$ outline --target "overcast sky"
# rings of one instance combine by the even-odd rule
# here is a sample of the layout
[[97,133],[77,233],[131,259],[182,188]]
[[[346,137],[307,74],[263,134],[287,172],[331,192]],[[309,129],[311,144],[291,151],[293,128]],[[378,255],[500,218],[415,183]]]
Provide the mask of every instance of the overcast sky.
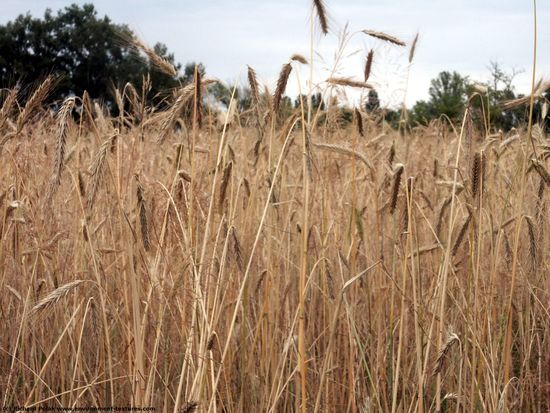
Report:
[[[519,70],[514,82],[518,93],[527,93],[530,87],[533,32],[533,2],[525,0],[431,0],[326,0],[331,32],[325,37],[318,35],[314,37],[316,52],[314,68],[316,81],[326,79],[333,67],[341,33],[347,23],[349,34],[365,29],[384,31],[400,38],[410,44],[416,33],[420,33],[416,56],[410,68],[407,97],[408,105],[427,97],[430,80],[443,70],[455,70],[476,80],[487,81],[489,61],[497,61],[505,71]],[[247,63],[255,69],[260,80],[272,88],[281,66],[293,53],[300,53],[309,58],[311,1],[307,0],[224,0],[206,0],[202,2],[183,0],[94,0],[99,15],[108,15],[115,23],[127,23],[146,43],[164,42],[180,63],[199,61],[205,64],[208,75],[231,83],[244,78]],[[375,61],[370,81],[376,85],[384,104],[395,105],[403,100],[408,69],[408,48],[396,48],[358,32],[349,40],[338,69],[341,76],[352,76],[361,81],[365,55],[372,47],[375,51]],[[46,8],[57,10],[75,2],[81,4],[86,1],[46,0],[0,0],[2,4],[1,24],[27,12],[35,16],[42,16]],[[550,76],[550,1],[538,1],[538,55],[537,76]],[[304,68],[300,71],[301,87],[305,89],[310,69]],[[288,94],[295,95],[299,89],[295,75],[289,85]],[[360,96],[352,95],[348,99],[356,101]]]

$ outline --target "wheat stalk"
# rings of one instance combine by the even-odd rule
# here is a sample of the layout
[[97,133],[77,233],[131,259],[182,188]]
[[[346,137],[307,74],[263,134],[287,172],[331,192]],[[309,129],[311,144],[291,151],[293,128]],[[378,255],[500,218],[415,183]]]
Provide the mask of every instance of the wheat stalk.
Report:
[[439,352],[432,374],[434,376],[440,373],[443,367],[444,362],[445,358],[453,346],[454,345],[460,343],[459,336],[454,333],[449,333],[446,341],[443,346],[439,351]]
[[536,172],[540,175],[541,179],[543,179],[546,184],[546,185],[550,185],[550,174],[546,169],[542,163],[537,159],[533,158],[530,162],[531,164],[530,166],[535,169]]
[[108,150],[111,146],[113,141],[118,135],[118,130],[116,133],[109,137],[105,139],[100,147],[97,152],[89,169],[91,176],[91,180],[90,191],[88,192],[87,205],[88,209],[92,210],[93,208],[98,189],[103,176],[105,165],[106,158]]
[[290,59],[291,61],[295,61],[300,63],[304,65],[307,65],[308,63],[307,59],[303,56],[299,54],[293,54]]
[[48,201],[52,198],[60,184],[65,160],[65,151],[68,129],[68,125],[75,102],[75,97],[70,97],[65,100],[57,116],[57,124],[58,128],[57,132],[56,149],[53,170],[46,197]]
[[329,28],[328,23],[328,19],[325,5],[323,0],[313,0],[314,9],[315,9],[319,22],[319,24],[324,35],[328,34]]
[[439,211],[436,227],[436,233],[439,238],[440,238],[443,221],[444,215],[452,200],[452,195],[451,195],[444,200]]
[[224,202],[226,197],[227,190],[231,176],[231,174],[233,166],[233,162],[229,162],[224,169],[221,183],[220,188],[219,200],[218,205],[220,213],[220,215],[223,211]]
[[543,93],[549,89],[550,89],[550,81],[543,81],[543,79],[539,79],[533,89],[533,93],[529,95],[515,99],[509,100],[502,103],[502,109],[507,110],[522,106],[530,103],[531,99],[537,100],[544,99]]
[[56,304],[59,300],[68,295],[69,292],[80,286],[84,283],[90,280],[75,280],[59,287],[51,292],[38,302],[30,311],[29,316],[34,316]]
[[323,143],[319,142],[311,141],[311,144],[315,147],[331,151],[342,154],[348,155],[354,157],[364,163],[368,168],[372,170],[373,168],[371,164],[365,156],[359,152],[345,146],[336,144]]
[[415,55],[417,44],[419,37],[419,33],[417,33],[413,41],[410,49],[409,54],[408,60],[409,64],[412,63],[413,60]]
[[191,175],[187,172],[184,170],[178,170],[178,176],[182,178],[184,180],[188,182],[191,182],[192,180]]
[[472,165],[471,172],[471,190],[472,198],[475,199],[479,188],[481,179],[482,171],[482,154],[478,152],[479,153],[475,153]]
[[537,268],[537,242],[535,234],[535,225],[533,221],[533,218],[529,216],[525,216],[525,221],[526,219],[528,233],[529,243],[529,253],[531,260],[531,266],[533,271]]
[[456,255],[460,246],[469,227],[472,218],[472,214],[469,214],[462,226],[456,239],[453,247],[451,252],[452,256]]
[[360,111],[356,108],[354,108],[355,122],[358,134],[363,137],[364,137],[364,132],[363,119]]
[[395,157],[396,153],[395,146],[395,142],[392,142],[392,144],[389,150],[388,155],[388,163],[390,166],[390,168],[393,164]]
[[362,32],[372,37],[374,37],[384,41],[386,41],[399,46],[406,46],[405,42],[402,41],[395,37],[390,35],[383,32],[371,30],[363,30]]
[[283,65],[278,78],[277,85],[273,98],[273,112],[277,113],[289,79],[290,74],[292,70],[292,65],[289,63]]
[[374,50],[372,48],[367,55],[366,62],[365,60],[364,75],[364,81],[367,82],[370,76],[372,68],[374,54]]
[[150,248],[150,244],[149,227],[147,217],[146,203],[145,198],[144,191],[141,183],[138,174],[134,174],[134,178],[136,182],[136,188],[137,206],[139,211],[140,225],[142,240],[145,249],[147,252]]
[[263,137],[263,126],[262,122],[260,101],[259,88],[256,73],[249,65],[248,67],[247,74],[249,86],[251,91],[252,103],[253,108],[256,115],[256,122],[258,129],[259,137],[260,141]]
[[244,264],[241,245],[237,235],[237,231],[235,227],[232,227],[231,232],[231,234],[233,242],[233,249],[238,267],[241,272],[244,270]]
[[33,113],[43,102],[54,87],[55,79],[53,76],[47,76],[43,82],[35,90],[20,113],[16,121],[16,134],[20,133],[24,126],[28,121]]
[[202,82],[201,78],[202,76],[198,66],[195,67],[194,90],[194,120],[200,129],[202,126]]
[[[194,97],[196,92],[196,85],[195,82],[178,89],[176,100],[172,106],[172,107],[165,116],[160,126],[160,132],[156,142],[161,144],[165,139],[171,130],[183,109],[185,108]],[[215,80],[209,79],[205,79],[200,81],[201,87],[203,87],[216,82]]]
[[393,214],[396,208],[402,175],[404,171],[404,164],[396,164],[394,170],[394,177],[391,196],[390,201],[390,214]]
[[[257,109],[259,114],[260,97],[259,92],[259,87],[257,79],[256,73],[252,67],[248,66],[247,67],[247,74],[249,86],[250,87],[253,104]],[[259,123],[259,118],[258,121]]]
[[333,85],[350,86],[348,87],[363,88],[372,89],[373,87],[372,85],[366,82],[356,81],[352,79],[348,78],[331,77],[327,79],[328,83]]
[[4,100],[2,106],[0,110],[0,131],[4,131],[4,125],[9,118],[10,115],[17,100],[18,88],[14,88],[9,91],[8,96]]
[[82,177],[82,173],[79,169],[77,176],[77,181],[78,185],[79,193],[82,198],[84,198],[86,194],[86,187],[83,176]]
[[188,401],[181,407],[180,412],[183,413],[193,413],[198,409],[199,403],[197,402],[192,401]]
[[133,46],[142,51],[148,58],[154,68],[167,75],[171,77],[176,77],[178,73],[174,66],[170,62],[164,58],[160,56],[151,48],[138,38],[134,36],[130,40]]

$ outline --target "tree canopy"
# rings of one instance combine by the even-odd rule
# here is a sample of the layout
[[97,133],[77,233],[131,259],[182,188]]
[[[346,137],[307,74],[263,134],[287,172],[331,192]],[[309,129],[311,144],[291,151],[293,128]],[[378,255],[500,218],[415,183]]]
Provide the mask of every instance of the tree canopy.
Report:
[[468,79],[455,72],[444,71],[439,74],[437,78],[431,80],[431,84],[429,90],[429,101],[418,101],[413,108],[413,113],[414,119],[421,123],[426,123],[428,120],[433,119],[443,114],[452,119],[458,118],[463,110],[467,97],[467,85]]
[[[445,71],[440,73],[436,78],[431,80],[429,92],[429,99],[418,101],[411,110],[411,119],[414,124],[426,124],[431,120],[435,119],[442,115],[447,115],[452,121],[459,121],[461,116],[464,112],[467,102],[476,114],[480,122],[490,124],[491,128],[496,129],[509,130],[514,127],[518,127],[522,122],[527,120],[528,116],[525,106],[504,108],[502,103],[523,97],[516,94],[513,85],[513,80],[517,72],[506,73],[497,62],[489,62],[489,80],[485,82],[475,82],[469,78],[458,73]],[[542,104],[537,100],[534,109],[535,118],[540,117]],[[487,119],[481,119],[484,115]]]
[[[127,40],[132,38],[134,34],[127,25],[113,23],[107,16],[100,17],[92,4],[80,6],[73,4],[54,14],[49,8],[42,18],[33,18],[30,14],[22,15],[0,27],[0,87],[10,87],[17,83],[30,83],[51,74],[59,78],[53,97],[59,99],[71,94],[82,95],[85,89],[92,98],[101,98],[107,101],[111,100],[113,86],[122,86],[128,81],[139,87],[144,75],[151,74],[152,95],[185,82],[185,75],[179,78],[169,76],[159,72],[145,59],[140,58],[136,50]],[[163,44],[158,43],[153,47],[156,53],[174,65],[178,71],[181,67]]]

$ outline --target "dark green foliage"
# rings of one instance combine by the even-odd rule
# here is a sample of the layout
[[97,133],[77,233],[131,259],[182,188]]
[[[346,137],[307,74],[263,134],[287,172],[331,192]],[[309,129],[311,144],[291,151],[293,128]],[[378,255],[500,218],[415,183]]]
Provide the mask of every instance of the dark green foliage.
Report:
[[[496,62],[491,62],[489,67],[491,78],[489,82],[485,85],[488,89],[488,93],[480,93],[483,102],[483,106],[480,98],[472,99],[472,107],[481,113],[483,108],[485,113],[489,107],[489,121],[492,129],[507,131],[523,122],[527,119],[525,108],[517,108],[504,110],[501,105],[507,101],[512,100],[517,98],[512,83],[516,73],[514,70],[511,74],[504,72]],[[473,95],[476,91],[473,86],[468,85],[468,94]]]
[[[202,79],[207,71],[202,63],[197,63],[193,61],[185,65],[182,80],[183,84],[187,84],[192,83],[194,79],[195,67],[198,66],[198,70]],[[165,56],[167,52],[164,52],[161,56]],[[173,63],[173,60],[169,60],[169,61]],[[169,56],[173,58],[172,54]],[[178,70],[180,66],[182,65],[178,65]]]
[[[154,70],[146,59],[140,58],[135,50],[124,40],[132,37],[133,33],[127,26],[112,23],[108,17],[99,17],[92,3],[79,6],[74,4],[54,14],[50,9],[46,11],[43,18],[34,18],[28,14],[20,16],[0,28],[0,87],[12,87],[15,83],[28,84],[49,74],[60,77],[52,97],[57,100],[72,94],[81,95],[86,89],[92,98],[99,98],[112,103],[112,88],[123,86],[127,81],[132,83],[139,88],[144,75],[150,73],[153,87],[151,95],[178,85],[185,79],[177,79]],[[168,53],[166,46],[158,44],[153,47],[157,54],[174,64],[174,56]]]
[[[320,92],[312,94],[311,99],[311,103],[313,111],[314,110],[320,109],[321,110],[325,110],[325,104],[322,98],[322,96]],[[294,107],[296,108],[300,107],[300,96],[299,96],[295,99],[294,103]],[[306,106],[308,101],[307,95],[302,95],[301,98]]]
[[427,124],[430,120],[438,117],[442,115],[446,115],[452,120],[458,119],[462,113],[467,99],[467,85],[468,79],[455,72],[444,71],[439,74],[437,78],[432,80],[429,92],[430,97],[428,101],[420,101],[415,104],[412,110],[412,119],[416,122],[423,124]]
[[394,129],[398,129],[399,127],[399,123],[401,116],[400,111],[393,109],[387,109],[383,111],[383,117],[385,121],[386,122]]
[[510,109],[503,109],[502,103],[521,97],[515,94],[512,82],[517,72],[505,73],[496,62],[491,62],[489,68],[491,79],[488,83],[476,83],[488,89],[483,91],[475,87],[475,83],[455,72],[441,72],[436,79],[431,80],[428,101],[418,101],[411,110],[411,120],[413,124],[427,124],[432,120],[444,115],[448,116],[452,121],[459,121],[469,98],[473,118],[479,130],[484,130],[489,124],[489,132],[497,130],[509,131],[512,127],[517,127],[526,120],[527,115],[525,107],[521,107]]
[[234,99],[237,104],[237,108],[240,112],[248,110],[252,107],[252,97],[250,88],[246,86],[242,87],[233,85],[226,85],[220,82],[217,82],[208,87],[208,91],[210,95],[215,101],[219,102],[228,108],[234,91]]

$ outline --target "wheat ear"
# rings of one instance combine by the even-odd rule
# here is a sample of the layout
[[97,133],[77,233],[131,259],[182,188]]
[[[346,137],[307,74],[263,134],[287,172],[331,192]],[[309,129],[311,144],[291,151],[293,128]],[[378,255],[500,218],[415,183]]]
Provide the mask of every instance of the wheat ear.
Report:
[[57,124],[58,128],[57,132],[56,149],[53,171],[48,189],[46,198],[50,201],[61,182],[61,177],[64,167],[66,142],[70,117],[75,104],[75,97],[71,97],[65,100],[57,116]]

